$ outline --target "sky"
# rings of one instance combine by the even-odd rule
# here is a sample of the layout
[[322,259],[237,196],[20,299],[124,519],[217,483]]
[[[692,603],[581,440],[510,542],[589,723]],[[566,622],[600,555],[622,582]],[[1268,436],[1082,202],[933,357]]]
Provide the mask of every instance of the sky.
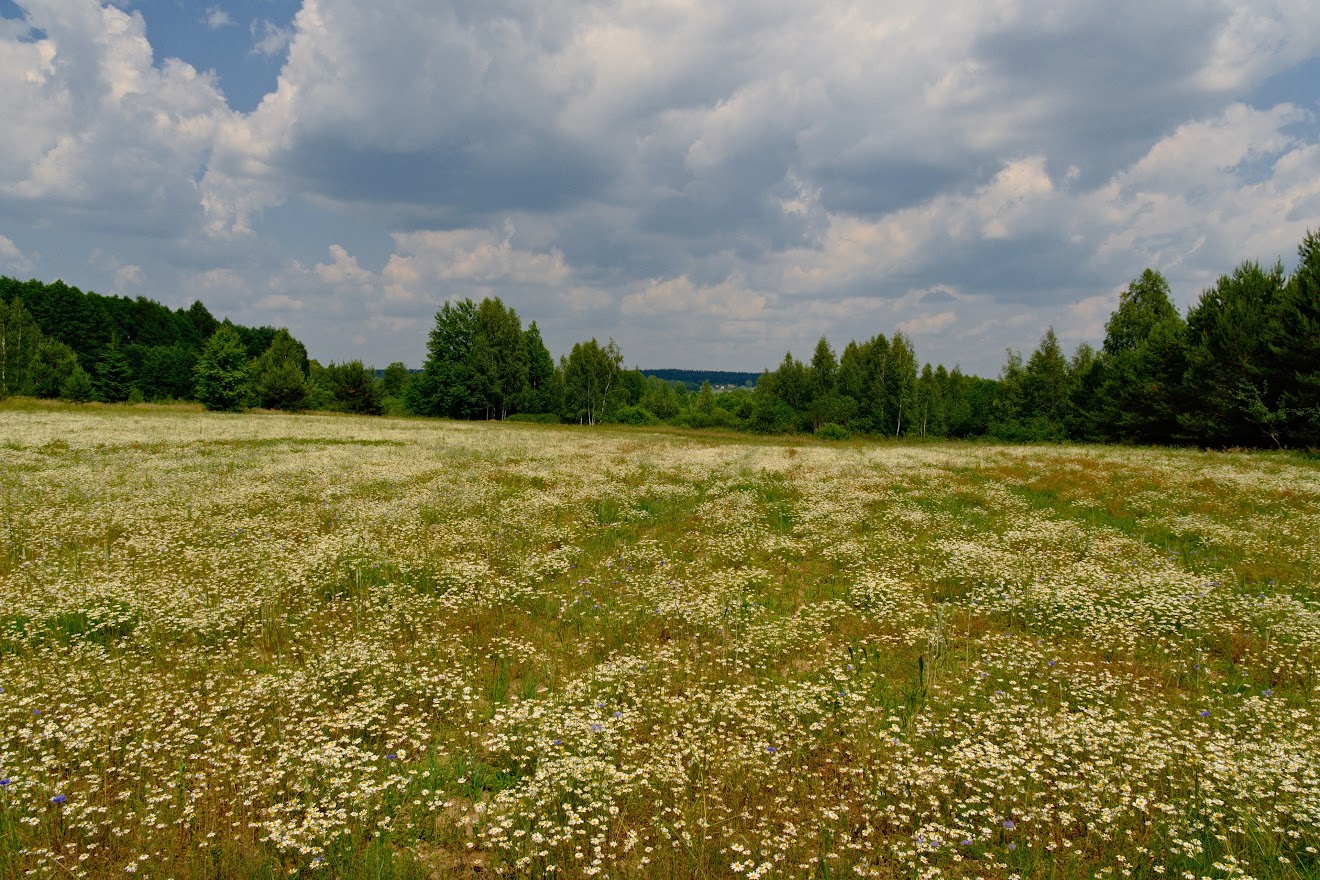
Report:
[[1121,290],[1147,266],[1164,273],[1181,308],[1247,258],[1294,267],[1301,237],[1320,226],[1320,5],[1310,0],[1096,0],[848,0],[215,0],[0,0],[0,268],[0,273],[184,306],[199,298],[216,314],[249,325],[287,326],[318,360],[421,365],[436,310],[449,299],[497,296],[538,327],[554,355],[589,337],[617,340],[629,366],[761,371],[791,352],[806,361],[822,335],[840,352],[848,340],[906,332],[922,360],[993,377],[1011,348],[1029,354],[1052,325],[1066,349],[1100,342]]

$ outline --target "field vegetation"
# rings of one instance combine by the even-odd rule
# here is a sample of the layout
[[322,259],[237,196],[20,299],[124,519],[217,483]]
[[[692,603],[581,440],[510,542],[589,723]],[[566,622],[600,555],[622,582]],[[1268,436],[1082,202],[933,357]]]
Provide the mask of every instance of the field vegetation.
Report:
[[27,401],[0,407],[0,878],[37,877],[513,877],[1320,878],[1320,596],[1320,467],[1302,455],[1090,447],[836,442],[626,429],[311,415],[225,415],[175,407],[71,407]]

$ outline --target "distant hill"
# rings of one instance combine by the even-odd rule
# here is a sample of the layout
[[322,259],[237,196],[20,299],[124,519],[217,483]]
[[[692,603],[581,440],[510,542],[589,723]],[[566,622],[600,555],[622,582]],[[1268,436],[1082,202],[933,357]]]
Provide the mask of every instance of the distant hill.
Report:
[[641,369],[644,375],[657,377],[664,380],[681,382],[691,391],[699,390],[703,382],[709,381],[712,386],[737,386],[754,387],[761,373],[746,372],[673,369]]

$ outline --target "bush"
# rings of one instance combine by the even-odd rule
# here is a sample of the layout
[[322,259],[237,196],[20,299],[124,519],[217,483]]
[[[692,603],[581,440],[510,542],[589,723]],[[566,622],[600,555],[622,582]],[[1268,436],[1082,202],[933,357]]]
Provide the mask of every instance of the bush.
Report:
[[614,413],[610,421],[620,424],[639,426],[647,426],[659,424],[659,420],[648,410],[639,406],[630,406],[621,408]]
[[835,423],[826,423],[819,426],[814,432],[816,437],[827,440],[847,440],[851,438],[851,433],[847,428]]

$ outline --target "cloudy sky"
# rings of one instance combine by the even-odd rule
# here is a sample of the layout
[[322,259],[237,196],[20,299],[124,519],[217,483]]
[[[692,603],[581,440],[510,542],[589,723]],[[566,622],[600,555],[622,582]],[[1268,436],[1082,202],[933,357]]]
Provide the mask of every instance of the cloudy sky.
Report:
[[240,323],[287,325],[320,360],[421,363],[435,310],[449,297],[498,295],[539,326],[556,355],[579,339],[614,337],[631,366],[761,370],[791,351],[806,360],[821,334],[836,343],[905,330],[923,359],[994,376],[1008,346],[1030,352],[1051,323],[1067,347],[1099,341],[1118,292],[1147,265],[1166,273],[1182,306],[1244,258],[1291,265],[1306,229],[1320,229],[1320,5],[1311,0],[1095,0],[902,0],[217,0],[213,5],[175,0],[0,0],[0,273],[184,305],[197,298]]

